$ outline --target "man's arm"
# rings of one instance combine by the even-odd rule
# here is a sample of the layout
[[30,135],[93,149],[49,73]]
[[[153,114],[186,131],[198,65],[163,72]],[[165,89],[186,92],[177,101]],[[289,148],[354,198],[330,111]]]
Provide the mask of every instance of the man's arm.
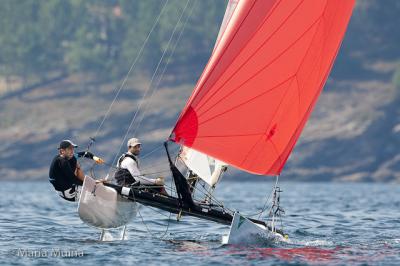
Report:
[[93,153],[92,153],[88,151],[83,151],[75,153],[77,154],[77,157],[84,157],[86,158],[93,159],[93,155],[94,157]]
[[104,163],[104,160],[99,157],[96,156],[92,153],[88,151],[81,151],[83,152],[78,152],[77,155],[79,157],[83,157],[88,158],[93,160],[97,163],[100,164]]
[[75,171],[75,176],[80,180],[83,182],[85,177],[85,176],[82,169],[81,168],[80,164],[79,163],[78,161],[77,164]]
[[152,185],[157,184],[157,180],[155,179],[145,177],[142,175],[141,175],[140,171],[137,166],[137,164],[132,158],[126,157],[121,164],[121,165],[122,168],[126,168],[130,173],[136,180],[140,181],[141,184],[148,185]]

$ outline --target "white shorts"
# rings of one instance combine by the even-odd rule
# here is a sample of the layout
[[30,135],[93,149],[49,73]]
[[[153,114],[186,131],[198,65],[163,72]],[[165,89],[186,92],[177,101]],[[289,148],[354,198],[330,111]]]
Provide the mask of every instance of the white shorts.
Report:
[[74,186],[66,190],[62,191],[58,191],[59,195],[64,199],[68,201],[78,201],[80,193],[79,193],[80,191],[79,186]]

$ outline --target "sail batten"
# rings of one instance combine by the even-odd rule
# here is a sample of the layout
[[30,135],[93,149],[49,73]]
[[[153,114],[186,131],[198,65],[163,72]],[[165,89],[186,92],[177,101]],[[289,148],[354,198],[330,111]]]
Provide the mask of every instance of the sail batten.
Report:
[[179,118],[171,136],[172,140],[218,159],[243,170],[256,174],[275,175],[281,172],[314,107],[328,76],[342,40],[355,2],[354,0],[339,1],[327,0],[279,0],[238,1],[217,43],[211,57],[189,100]]

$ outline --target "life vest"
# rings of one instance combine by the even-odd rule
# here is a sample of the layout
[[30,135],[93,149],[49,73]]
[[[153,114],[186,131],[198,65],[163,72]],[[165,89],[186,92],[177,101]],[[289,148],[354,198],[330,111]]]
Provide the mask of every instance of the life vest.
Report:
[[137,158],[134,156],[130,154],[124,153],[118,160],[117,166],[118,168],[114,175],[114,177],[116,180],[118,185],[125,186],[123,185],[128,185],[132,184],[136,182],[136,180],[131,174],[128,169],[122,168],[121,169],[121,164],[126,157],[128,157],[132,159],[137,163]]

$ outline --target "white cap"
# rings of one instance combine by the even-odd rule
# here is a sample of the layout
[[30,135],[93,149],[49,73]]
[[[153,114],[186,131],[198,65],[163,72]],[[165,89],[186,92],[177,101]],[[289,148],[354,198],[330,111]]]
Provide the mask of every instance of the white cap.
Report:
[[131,147],[135,147],[133,146],[139,145],[141,144],[137,138],[132,138],[128,140],[127,144],[128,148]]

